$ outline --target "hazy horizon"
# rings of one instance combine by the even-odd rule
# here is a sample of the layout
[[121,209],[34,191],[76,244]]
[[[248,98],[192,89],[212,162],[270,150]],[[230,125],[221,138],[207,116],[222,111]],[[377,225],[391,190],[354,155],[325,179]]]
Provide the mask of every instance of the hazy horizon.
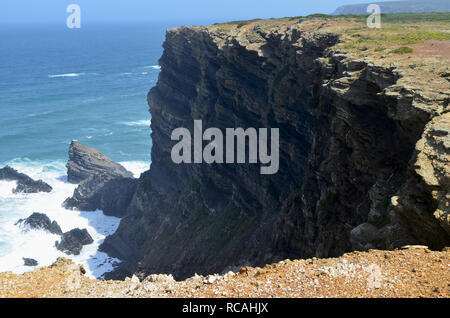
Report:
[[106,0],[98,0],[94,2],[89,0],[70,0],[66,1],[42,0],[38,2],[30,0],[7,0],[2,3],[0,13],[0,24],[24,25],[35,24],[56,24],[60,23],[64,25],[69,14],[65,9],[71,4],[78,4],[82,9],[82,24],[135,23],[164,22],[178,22],[182,24],[208,24],[236,20],[260,18],[277,18],[291,16],[301,16],[316,13],[323,13],[330,14],[340,5],[363,3],[367,1],[361,0],[318,0],[312,3],[298,0],[281,0],[277,1],[261,0],[258,3],[232,0],[212,4],[208,0],[194,0],[187,2],[183,0],[170,0],[156,3],[143,0],[132,0],[111,2]]

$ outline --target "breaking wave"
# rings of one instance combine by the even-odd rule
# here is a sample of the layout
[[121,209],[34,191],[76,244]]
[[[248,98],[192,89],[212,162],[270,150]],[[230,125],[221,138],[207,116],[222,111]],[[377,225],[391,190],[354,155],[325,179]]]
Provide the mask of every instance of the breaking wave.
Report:
[[[9,271],[20,274],[39,267],[51,265],[59,257],[70,258],[77,263],[84,265],[88,276],[100,278],[107,272],[111,271],[120,261],[97,250],[106,236],[113,234],[116,230],[120,222],[119,218],[104,215],[102,211],[82,211],[68,210],[62,207],[63,201],[72,195],[76,185],[67,182],[66,170],[64,161],[42,162],[36,162],[26,159],[16,159],[5,163],[35,179],[42,179],[53,187],[53,191],[49,193],[25,194],[13,194],[12,189],[16,186],[16,182],[0,181],[0,272]],[[64,232],[77,228],[86,228],[95,242],[82,248],[81,255],[75,256],[65,254],[55,248],[55,242],[61,237],[41,230],[35,230],[24,232],[14,224],[19,220],[29,216],[34,212],[45,213],[51,220],[55,220]],[[144,171],[149,169],[149,163],[135,161],[121,163],[137,177]],[[23,258],[32,258],[38,261],[38,267],[29,267],[24,266]]]

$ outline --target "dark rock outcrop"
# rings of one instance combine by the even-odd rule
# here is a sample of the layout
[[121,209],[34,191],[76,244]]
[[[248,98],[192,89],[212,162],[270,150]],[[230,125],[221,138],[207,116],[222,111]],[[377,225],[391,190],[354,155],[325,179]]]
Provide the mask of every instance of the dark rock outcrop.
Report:
[[82,229],[72,229],[71,231],[65,232],[62,236],[60,241],[54,242],[57,249],[69,255],[79,255],[84,245],[88,245],[94,242],[92,238],[86,229],[80,230]]
[[[133,274],[170,273],[180,280],[196,273],[209,274],[248,264],[259,266],[285,258],[332,257],[354,249],[393,248],[409,244],[423,244],[437,250],[449,243],[448,160],[447,126],[444,133],[431,123],[442,117],[450,94],[426,93],[399,81],[402,77],[395,69],[360,60],[333,48],[340,41],[337,32],[327,31],[319,21],[314,29],[309,23],[277,23],[270,21],[233,26],[184,27],[168,31],[160,64],[162,68],[157,85],[150,92],[148,98],[152,120],[152,169],[142,175],[128,210],[116,233],[106,238],[100,249],[123,260],[118,270],[105,276],[112,279]],[[204,127],[216,127],[222,130],[231,127],[280,128],[280,169],[276,175],[261,175],[259,164],[174,164],[171,159],[171,133],[175,128],[184,127],[193,132],[193,121],[202,119]],[[439,165],[430,163],[437,156]]]
[[3,167],[5,168],[0,169],[0,180],[11,181],[17,181],[17,185],[15,189],[13,189],[13,193],[31,193],[48,192],[52,192],[52,187],[40,179],[36,181],[24,174],[19,172],[16,170],[8,166]]
[[51,221],[47,215],[37,212],[35,212],[27,218],[18,220],[15,224],[22,226],[24,230],[43,230],[49,232],[53,234],[61,235],[63,233],[60,227],[56,221]]
[[102,154],[97,150],[83,145],[73,140],[68,151],[70,159],[67,165],[69,182],[79,183],[72,197],[65,200],[63,206],[70,209],[75,208],[79,210],[87,211],[102,210],[105,215],[120,217],[124,216],[135,192],[137,184],[137,179],[133,178],[132,173],[128,171],[122,166],[114,162]]
[[72,141],[69,150],[69,160],[66,166],[68,173],[68,181],[72,183],[78,184],[87,179],[93,175],[104,173],[113,177],[132,178],[133,174],[125,169],[122,165],[116,163],[95,149],[81,144],[76,141]]
[[75,189],[73,197],[67,199],[62,205],[66,208],[75,208],[84,211],[89,211],[102,210],[105,215],[120,217],[124,216],[135,192],[138,180],[133,178],[115,177],[105,173],[91,175],[89,178],[80,183],[80,185]]
[[38,263],[35,259],[29,258],[23,258],[24,264],[24,266],[28,266],[33,267],[38,265]]

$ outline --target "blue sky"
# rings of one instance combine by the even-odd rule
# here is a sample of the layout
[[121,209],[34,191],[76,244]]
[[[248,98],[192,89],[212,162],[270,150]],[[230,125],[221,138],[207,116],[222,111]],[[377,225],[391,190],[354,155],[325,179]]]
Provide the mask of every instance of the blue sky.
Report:
[[370,2],[367,0],[247,0],[157,0],[2,0],[0,4],[0,23],[52,23],[65,22],[68,15],[66,9],[68,5],[73,3],[81,5],[83,23],[91,23],[136,21],[179,21],[185,23],[197,23],[201,22],[208,23],[245,19],[279,17],[305,15],[313,13],[330,13],[340,5],[346,4]]

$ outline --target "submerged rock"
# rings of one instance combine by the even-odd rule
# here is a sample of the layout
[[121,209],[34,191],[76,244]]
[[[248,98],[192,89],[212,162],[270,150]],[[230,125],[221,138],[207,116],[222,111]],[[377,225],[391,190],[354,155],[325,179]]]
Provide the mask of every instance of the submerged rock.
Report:
[[48,216],[42,213],[35,212],[26,219],[21,219],[16,222],[16,225],[20,225],[26,230],[36,229],[39,230],[44,230],[53,234],[62,235],[63,233],[60,227],[56,221],[51,221]]
[[35,259],[29,258],[23,258],[24,264],[24,266],[31,266],[29,267],[37,266],[38,264],[38,263]]
[[52,192],[52,187],[43,181],[41,180],[36,181],[31,178],[25,174],[21,173],[14,169],[6,165],[3,169],[0,169],[0,180],[11,181],[17,181],[17,185],[15,189],[13,189],[13,193],[29,193],[48,192]]
[[92,176],[101,173],[105,173],[111,176],[118,177],[132,178],[133,174],[121,165],[113,161],[94,148],[83,145],[76,141],[72,141],[69,151],[69,160],[66,166],[68,171],[68,181],[72,183],[78,184]]
[[63,234],[60,242],[54,242],[57,249],[69,255],[79,255],[84,245],[88,245],[94,242],[92,238],[86,229],[81,230],[81,229],[76,228]]

